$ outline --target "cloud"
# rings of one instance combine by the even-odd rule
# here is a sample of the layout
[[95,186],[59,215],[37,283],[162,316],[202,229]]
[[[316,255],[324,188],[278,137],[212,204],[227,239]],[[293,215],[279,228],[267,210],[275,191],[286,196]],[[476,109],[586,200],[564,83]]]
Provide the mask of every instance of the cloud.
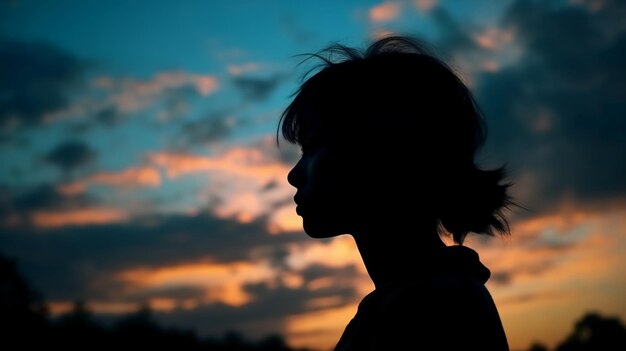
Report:
[[[307,288],[308,284],[304,284],[298,287],[289,287],[282,285],[275,285],[267,282],[255,283],[244,286],[245,292],[254,298],[246,304],[238,308],[223,304],[216,304],[204,305],[192,310],[177,310],[167,314],[160,314],[160,318],[165,324],[188,326],[193,327],[202,335],[219,335],[231,329],[239,330],[254,338],[271,333],[281,333],[288,332],[289,328],[286,324],[289,318],[303,315],[316,311],[328,311],[360,298],[349,282],[341,279],[341,274],[348,274],[353,273],[348,267],[345,271],[320,267],[311,267],[310,271],[317,271],[316,273],[304,272],[303,276],[318,275],[334,277],[336,284],[329,286],[325,289],[312,290]],[[311,303],[325,299],[332,302],[329,306],[317,307]]]
[[148,78],[138,78],[130,76],[122,76],[100,75],[92,79],[81,94],[76,94],[71,103],[60,109],[51,112],[46,115],[49,121],[59,121],[72,118],[88,118],[87,123],[82,125],[83,130],[97,125],[103,125],[109,127],[115,127],[126,119],[150,108],[155,108],[157,120],[161,122],[167,122],[173,119],[178,118],[188,112],[188,106],[193,99],[207,97],[219,90],[219,80],[213,75],[191,73],[179,70],[157,72]]
[[256,249],[272,257],[272,248],[305,239],[305,235],[286,235],[274,236],[267,233],[265,219],[260,219],[243,224],[235,220],[218,218],[205,211],[195,216],[177,215],[164,215],[145,217],[131,217],[122,222],[96,224],[92,222],[77,223],[72,226],[56,226],[38,229],[27,225],[5,227],[0,233],[0,242],[3,252],[19,259],[29,280],[37,283],[42,292],[52,300],[70,300],[87,296],[94,299],[104,299],[119,295],[123,286],[116,278],[118,272],[136,269],[150,269],[187,264],[204,260],[225,264],[249,260],[256,261]]
[[413,6],[418,10],[423,12],[427,12],[431,10],[436,6],[437,6],[438,1],[436,0],[413,0]]
[[316,293],[301,289],[294,289],[283,287],[272,288],[264,284],[248,287],[254,290],[256,298],[244,308],[237,308],[219,304],[203,306],[190,310],[179,310],[161,314],[157,316],[164,324],[194,328],[200,335],[220,335],[231,330],[237,330],[253,339],[269,334],[283,332],[285,328],[285,318],[292,315],[296,315],[310,309],[306,305],[306,301],[315,297]]
[[373,22],[385,22],[393,20],[399,17],[401,13],[402,6],[402,2],[391,1],[387,1],[379,5],[372,7],[369,12],[369,19]]
[[[505,291],[507,298],[515,301],[517,294],[530,295],[541,294],[545,291],[555,292],[575,281],[582,286],[596,286],[597,281],[610,278],[626,247],[622,242],[625,235],[623,215],[625,206],[608,209],[585,210],[577,209],[562,209],[557,213],[518,220],[512,227],[513,235],[507,245],[497,245],[492,241],[488,244],[481,244],[472,238],[467,244],[479,252],[482,260],[492,271],[490,283],[496,292]],[[582,281],[587,281],[587,285],[583,285]]]
[[6,196],[6,203],[10,203],[10,207],[20,211],[28,211],[46,209],[54,209],[75,208],[90,205],[94,201],[84,196],[64,196],[56,187],[51,184],[46,183],[30,188],[26,191],[16,195],[7,189]]
[[243,289],[244,285],[273,279],[276,273],[271,266],[258,262],[247,262],[217,263],[205,262],[193,263],[149,269],[145,268],[135,268],[119,273],[119,278],[129,284],[134,288],[146,289],[176,286],[200,286],[205,287],[205,296],[197,302],[201,304],[222,303],[233,306],[241,306],[251,301],[252,296]]
[[125,190],[133,189],[141,187],[159,187],[162,181],[160,173],[154,168],[147,166],[141,166],[139,167],[132,167],[116,172],[98,172],[90,175],[83,179],[59,185],[57,188],[59,192],[70,195],[84,192],[87,187],[94,185],[101,185],[119,188]]
[[72,226],[99,225],[124,221],[129,217],[125,211],[115,208],[87,208],[85,209],[57,210],[53,211],[34,211],[31,215],[31,221],[36,227],[45,228]]
[[285,248],[310,240],[304,235],[269,235],[262,220],[243,224],[233,220],[216,218],[204,212],[195,216],[172,215],[141,219],[136,217],[128,222],[38,229],[20,227],[0,233],[0,243],[4,253],[17,258],[25,275],[48,300],[54,302],[54,310],[61,313],[76,300],[86,301],[97,313],[126,313],[147,301],[155,310],[158,318],[163,324],[192,327],[204,335],[214,335],[233,329],[250,332],[252,336],[284,331],[286,318],[304,313],[338,308],[359,298],[355,283],[364,276],[351,262],[341,266],[327,266],[322,263],[314,263],[292,267],[286,264]]
[[130,112],[138,110],[154,102],[154,100],[166,93],[182,89],[188,88],[202,96],[206,96],[216,91],[219,85],[216,77],[209,75],[192,74],[182,71],[166,71],[155,74],[149,79],[141,80],[130,77],[123,77],[101,76],[93,80],[92,84],[94,88],[98,88],[111,93],[109,104],[116,107],[123,112]]
[[105,93],[107,97],[103,102],[88,99],[83,101],[83,109],[90,110],[97,120],[107,124],[118,122],[122,116],[134,113],[155,105],[162,105],[163,109],[160,114],[161,120],[167,120],[180,114],[186,112],[186,100],[196,96],[206,97],[214,93],[219,87],[219,82],[216,76],[190,73],[183,71],[175,70],[156,73],[148,79],[137,79],[133,77],[116,77],[104,75],[96,78],[92,81],[92,88]]
[[477,49],[477,45],[472,39],[470,35],[470,31],[460,23],[442,6],[436,6],[431,12],[432,19],[438,31],[437,46],[441,51],[444,56],[453,57],[461,53],[465,55],[470,54]]
[[85,193],[84,189],[80,188],[77,190],[72,188],[46,183],[20,191],[0,186],[0,196],[3,200],[0,209],[0,228],[9,231],[21,228],[49,228],[69,226],[99,225],[123,221],[129,217],[129,213],[119,209],[99,203],[94,197]]
[[313,241],[306,245],[293,245],[288,247],[289,253],[286,259],[286,263],[294,270],[302,270],[308,267],[322,264],[331,267],[362,266],[362,259],[359,254],[352,237],[340,237],[328,242]]
[[486,73],[477,78],[476,88],[478,100],[485,112],[490,133],[486,152],[507,163],[521,182],[519,186],[529,190],[522,192],[522,202],[535,211],[552,208],[568,198],[589,204],[624,199],[626,195],[626,180],[621,175],[626,173],[626,139],[621,131],[626,129],[626,121],[621,115],[626,106],[626,76],[621,64],[626,54],[626,28],[611,23],[610,13],[623,11],[624,6],[616,2],[607,2],[606,6],[591,12],[581,7],[552,7],[537,2],[517,1],[510,8],[501,26],[503,31],[514,31],[516,43],[522,47],[521,55],[515,63],[490,74]]
[[268,161],[260,150],[252,148],[246,148],[240,147],[231,149],[223,154],[216,157],[183,153],[167,152],[159,152],[148,155],[149,162],[164,169],[169,178],[177,178],[188,174],[209,172],[216,171],[221,171],[236,175],[257,179],[262,183],[287,175],[287,169],[284,165]]
[[94,174],[88,177],[87,181],[94,184],[100,184],[124,187],[125,188],[130,187],[141,186],[158,187],[161,183],[161,176],[156,169],[149,167],[133,167],[117,172],[102,172]]
[[253,101],[261,101],[267,99],[275,90],[279,83],[283,81],[283,76],[279,74],[268,77],[256,77],[236,75],[231,78],[234,86],[241,94],[244,98]]
[[[215,148],[213,154],[209,155],[194,154],[183,152],[158,152],[147,155],[147,163],[164,171],[168,178],[175,181],[183,177],[196,176],[206,177],[208,186],[202,193],[214,203],[212,210],[221,217],[236,218],[244,223],[266,215],[274,210],[275,204],[282,203],[288,198],[292,197],[295,190],[288,183],[286,179],[289,169],[280,159],[280,152],[276,147],[275,140],[270,137],[265,137],[246,146],[227,147],[223,149]],[[273,228],[280,231],[284,228],[293,228],[293,225],[276,226],[277,222],[273,221]],[[292,221],[288,216],[283,216],[282,219]],[[273,184],[272,188],[267,188],[267,184]],[[275,217],[278,222],[282,220]]]
[[82,141],[76,140],[68,140],[58,144],[51,150],[43,156],[43,160],[57,167],[65,172],[72,171],[91,162],[95,159],[97,154],[89,145]]
[[227,110],[222,110],[207,114],[206,116],[197,120],[187,122],[182,125],[182,138],[185,144],[192,147],[196,146],[210,144],[225,139],[238,124],[236,118],[230,113],[233,112],[229,109]]
[[11,130],[18,128],[39,125],[46,121],[48,114],[65,109],[70,104],[69,95],[73,90],[81,86],[87,65],[84,61],[57,47],[43,42],[24,42],[4,39],[0,39],[0,67],[4,67],[0,81],[0,130]]

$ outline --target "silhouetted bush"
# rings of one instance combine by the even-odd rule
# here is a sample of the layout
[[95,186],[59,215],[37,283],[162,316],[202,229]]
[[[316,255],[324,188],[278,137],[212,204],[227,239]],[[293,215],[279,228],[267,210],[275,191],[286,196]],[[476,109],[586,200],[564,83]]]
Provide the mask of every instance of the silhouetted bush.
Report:
[[626,350],[626,329],[618,318],[608,317],[602,316],[597,313],[588,313],[575,324],[574,331],[555,349],[558,351],[603,351]]
[[51,319],[47,311],[46,305],[40,295],[34,292],[20,275],[15,262],[0,255],[0,333],[4,346],[11,345],[19,349],[88,350],[109,350],[158,349],[190,351],[296,351],[285,343],[284,339],[278,335],[270,335],[255,343],[236,332],[229,332],[221,338],[199,338],[194,331],[162,327],[154,320],[152,312],[147,305],[135,312],[122,317],[110,327],[106,327],[96,321],[93,315],[81,301],[77,301],[70,312],[55,319]]

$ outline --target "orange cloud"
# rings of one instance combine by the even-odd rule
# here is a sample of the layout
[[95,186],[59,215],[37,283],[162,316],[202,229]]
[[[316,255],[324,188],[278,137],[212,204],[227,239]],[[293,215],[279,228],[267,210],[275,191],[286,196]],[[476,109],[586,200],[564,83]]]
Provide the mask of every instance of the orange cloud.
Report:
[[237,147],[227,151],[226,153],[214,157],[177,153],[164,152],[151,154],[147,157],[153,164],[165,168],[168,177],[175,178],[188,174],[218,171],[225,172],[234,175],[260,179],[262,181],[267,181],[281,177],[285,177],[289,170],[285,165],[277,162],[272,162],[266,159],[261,150],[250,148],[245,148]]
[[154,298],[150,299],[148,304],[152,310],[167,312],[176,309],[179,305],[178,301],[174,299],[168,298]]
[[[162,152],[154,153],[147,156],[148,163],[163,170],[169,179],[176,179],[185,175],[206,174],[210,179],[208,186],[203,192],[198,194],[201,201],[208,199],[219,199],[213,209],[216,215],[223,218],[233,218],[241,222],[249,222],[260,216],[274,211],[274,204],[285,200],[293,196],[295,189],[287,183],[286,178],[290,168],[277,160],[275,154],[270,154],[262,145],[253,147],[235,147],[213,155],[195,155],[182,153]],[[269,225],[269,230],[274,233],[293,229],[295,225],[294,213],[288,214],[287,210],[283,208],[279,213],[272,215],[273,219]]]
[[140,167],[136,168],[131,168],[118,172],[103,172],[92,175],[87,178],[87,182],[94,184],[100,184],[114,186],[125,187],[123,188],[140,186],[151,187],[158,187],[161,183],[161,177],[159,173],[156,169],[149,167]]
[[227,202],[214,209],[216,215],[221,218],[236,218],[241,223],[250,223],[252,220],[266,211],[265,205],[262,202],[261,198],[256,194],[252,192],[243,192],[245,193],[240,193],[230,196]]
[[384,3],[374,7],[370,9],[369,13],[369,17],[371,21],[376,22],[383,22],[392,20],[397,18],[400,14],[402,4],[399,2],[388,1]]
[[100,314],[127,314],[132,313],[137,311],[142,307],[136,303],[121,302],[109,301],[89,301],[86,305],[89,310],[95,313]]
[[157,97],[169,90],[190,86],[194,88],[200,94],[204,96],[208,95],[218,89],[218,81],[216,77],[208,75],[191,74],[181,71],[173,71],[169,72],[163,72],[156,74],[149,80],[139,80],[131,78],[116,78],[104,76],[96,78],[92,82],[92,86],[113,92],[108,103],[123,112],[131,112],[139,110],[153,103]]
[[626,307],[623,303],[623,295],[626,290],[626,272],[623,258],[626,253],[626,208],[622,206],[604,207],[600,209],[583,209],[570,202],[551,214],[514,223],[511,239],[502,240],[490,240],[489,244],[473,239],[468,241],[467,246],[473,247],[479,252],[481,259],[491,270],[494,278],[504,273],[510,279],[508,284],[496,284],[493,280],[488,283],[507,329],[512,349],[523,349],[529,347],[529,340],[539,340],[552,347],[570,332],[574,322],[590,309],[626,318]]
[[[123,77],[101,76],[94,78],[90,83],[91,87],[106,94],[104,98],[94,98],[91,94],[77,100],[65,109],[48,113],[42,118],[47,121],[52,122],[78,116],[96,115],[105,111],[113,111],[125,114],[139,111],[161,101],[164,96],[179,89],[190,88],[196,91],[199,95],[208,96],[219,89],[219,80],[214,75],[195,74],[182,71],[167,71],[155,74],[151,78],[142,80],[131,77]],[[182,104],[179,110],[184,110]],[[157,114],[162,115],[163,111]]]
[[[347,305],[335,308],[319,310],[289,317],[287,319],[285,335],[289,344],[297,348],[302,347],[311,348],[321,350],[331,350],[335,346],[341,335],[345,327],[356,312],[358,303],[354,303]],[[311,302],[314,304],[319,302]]]
[[56,316],[64,314],[66,314],[72,311],[74,307],[74,303],[70,301],[51,301],[47,303],[47,307],[49,312],[52,316]]
[[289,204],[281,207],[275,210],[271,216],[269,220],[269,230],[270,234],[277,234],[283,232],[290,232],[303,231],[302,222],[301,218],[296,213],[293,204]]
[[[139,304],[135,303],[108,301],[89,301],[85,303],[85,308],[93,313],[102,314],[126,314],[135,312],[140,308]],[[75,303],[70,301],[52,301],[47,304],[49,311],[52,316],[56,316],[69,313],[74,310]]]
[[288,247],[289,255],[286,260],[288,265],[294,269],[301,270],[313,264],[320,264],[332,267],[342,267],[348,265],[354,265],[362,268],[362,272],[365,272],[362,260],[352,236],[345,235],[333,238],[330,242],[311,241],[303,245],[298,245],[294,244]]
[[250,296],[244,291],[243,286],[249,283],[259,282],[275,278],[276,274],[267,263],[236,262],[228,264],[210,263],[193,263],[182,265],[152,269],[140,268],[127,270],[119,273],[117,278],[129,284],[136,290],[146,290],[177,286],[198,286],[206,288],[206,295],[203,303],[221,302],[233,306],[240,306],[250,301]]
[[60,185],[56,188],[59,192],[67,196],[77,195],[84,192],[89,185],[106,185],[126,189],[140,187],[157,187],[161,185],[161,175],[157,170],[151,167],[135,167],[116,172],[102,172],[90,175],[84,179]]
[[124,221],[128,218],[128,214],[118,209],[108,208],[85,208],[83,209],[62,210],[50,211],[45,210],[33,212],[30,216],[31,221],[36,227],[49,228],[67,226],[103,224],[119,222]]

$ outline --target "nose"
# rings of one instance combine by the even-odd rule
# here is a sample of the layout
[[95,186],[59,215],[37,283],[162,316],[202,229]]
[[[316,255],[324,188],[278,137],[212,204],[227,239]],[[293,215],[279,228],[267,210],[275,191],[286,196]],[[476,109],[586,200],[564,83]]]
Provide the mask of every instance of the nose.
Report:
[[302,171],[301,160],[296,163],[296,164],[290,171],[288,174],[287,179],[289,183],[293,186],[297,188],[299,183],[300,185],[302,181]]

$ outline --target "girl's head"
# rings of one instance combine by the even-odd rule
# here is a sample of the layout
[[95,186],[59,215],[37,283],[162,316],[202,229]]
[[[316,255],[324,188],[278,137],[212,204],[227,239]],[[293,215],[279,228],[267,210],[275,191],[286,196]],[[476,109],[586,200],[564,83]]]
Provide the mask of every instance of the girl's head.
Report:
[[303,157],[290,173],[288,181],[298,189],[295,199],[307,234],[322,237],[354,232],[374,221],[399,223],[419,221],[420,225],[430,224],[441,232],[452,233],[454,240],[460,244],[468,232],[492,235],[509,232],[502,212],[510,203],[507,184],[503,184],[504,169],[482,170],[477,167],[474,157],[485,140],[485,126],[479,109],[470,91],[449,66],[416,40],[409,37],[395,36],[378,40],[362,51],[337,44],[310,56],[321,60],[320,69],[300,86],[291,103],[282,114],[279,127],[285,139],[302,147]]

